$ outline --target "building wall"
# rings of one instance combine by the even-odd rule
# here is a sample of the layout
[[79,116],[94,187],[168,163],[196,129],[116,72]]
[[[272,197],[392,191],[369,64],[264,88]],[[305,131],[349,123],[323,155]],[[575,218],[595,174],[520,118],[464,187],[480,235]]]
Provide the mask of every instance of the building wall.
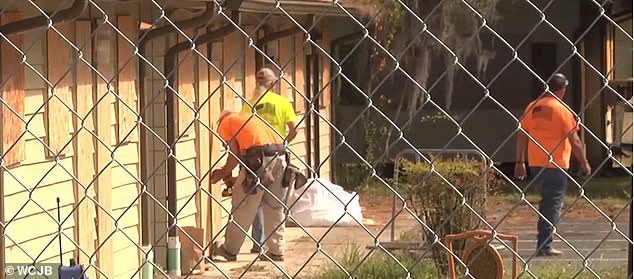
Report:
[[[139,194],[139,155],[138,129],[133,129],[132,136],[125,139],[120,126],[125,112],[115,94],[121,98],[128,95],[127,104],[136,110],[135,71],[129,76],[119,75],[113,84],[113,91],[98,104],[94,102],[105,94],[105,83],[87,73],[91,71],[88,65],[75,61],[77,54],[50,29],[48,33],[41,30],[24,33],[24,48],[27,61],[38,73],[26,68],[24,72],[24,116],[28,123],[24,137],[25,146],[22,160],[2,171],[2,186],[4,190],[4,220],[9,222],[6,231],[6,262],[58,262],[59,246],[48,244],[56,238],[57,226],[56,197],[60,198],[64,232],[62,239],[65,264],[72,256],[79,257],[80,263],[88,266],[88,257],[92,256],[97,246],[103,245],[96,253],[97,264],[108,278],[131,278],[139,266],[140,252],[137,248],[140,233]],[[105,27],[91,42],[90,21],[81,20],[55,27],[76,46],[83,46],[84,58],[111,80],[118,69],[123,67],[117,54],[126,54],[123,50],[115,51],[121,38],[111,33],[107,36]],[[135,31],[134,21],[124,17],[125,27],[118,24],[123,17],[113,17],[113,24],[122,30]],[[55,85],[57,97],[49,98],[50,89],[45,80]],[[24,18],[40,14],[35,12],[23,13]],[[90,268],[87,273],[95,279],[95,268]],[[45,145],[61,153],[59,159]],[[70,69],[65,77],[55,76]],[[136,40],[136,34],[128,34],[132,40]],[[53,103],[65,100],[53,109]],[[5,132],[14,127],[3,127]],[[73,115],[69,109],[81,115]],[[86,125],[82,127],[83,116]]]
[[[33,119],[27,129],[30,133],[25,134],[25,150],[24,159],[19,166],[11,166],[2,172],[4,192],[5,221],[9,221],[6,230],[6,257],[15,262],[27,262],[38,255],[34,252],[44,251],[40,260],[54,260],[59,252],[58,247],[54,246],[44,249],[50,239],[56,236],[57,230],[56,215],[56,196],[61,198],[62,216],[69,216],[74,205],[74,197],[72,176],[73,170],[73,157],[64,158],[59,161],[59,165],[55,165],[55,160],[49,157],[42,143],[45,142],[47,133],[45,127],[44,110],[38,110],[44,103],[44,96],[46,92],[45,82],[32,71],[25,70],[25,119]],[[36,70],[46,76],[46,45],[39,35],[29,33],[24,36],[25,45],[34,44],[27,58],[27,62],[31,63]],[[74,228],[75,224],[74,218],[70,218],[64,225],[64,231],[71,240],[75,238]],[[73,246],[68,239],[63,239],[66,255],[70,257]],[[33,230],[33,224],[39,224],[38,230]],[[29,199],[29,191],[33,192]]]
[[[57,116],[45,105],[57,99],[46,100],[48,90],[44,79],[32,71],[25,69],[25,118],[28,122],[23,159],[2,172],[4,218],[11,221],[6,229],[6,258],[12,262],[27,262],[44,250],[38,261],[57,261],[58,251],[55,245],[46,246],[56,234],[55,196],[61,196],[62,216],[70,216],[64,223],[63,245],[66,259],[79,253],[80,263],[87,265],[88,258],[96,254],[98,268],[109,278],[134,277],[143,256],[137,245],[141,244],[140,171],[140,152],[146,152],[149,161],[143,166],[149,174],[147,189],[151,196],[147,210],[151,243],[154,247],[156,262],[165,266],[167,236],[166,193],[166,160],[167,156],[163,74],[153,71],[153,67],[162,71],[164,54],[168,47],[183,39],[174,35],[152,40],[145,55],[154,66],[150,67],[133,57],[133,47],[104,24],[93,34],[94,21],[82,20],[69,24],[66,36],[78,46],[84,46],[84,57],[91,66],[73,62],[77,55],[68,48],[69,59],[64,59],[63,50],[49,47],[50,38],[32,31],[24,36],[24,48],[28,47],[27,60],[40,74],[53,83],[49,70],[56,74],[70,66],[71,71],[56,88],[61,97],[70,98],[66,105],[86,119],[59,110],[59,114],[68,114],[68,134],[63,132],[64,123],[51,122],[48,118]],[[199,119],[195,120],[193,111],[182,104],[178,105],[179,133],[184,132],[186,125],[193,124],[177,144],[178,226],[205,228],[207,241],[216,236],[222,224],[219,200],[222,185],[208,185],[209,171],[223,165],[222,146],[212,133],[220,110],[240,105],[229,85],[244,97],[249,97],[255,79],[254,50],[236,53],[236,45],[248,48],[248,41],[236,32],[220,42],[201,47],[200,51],[224,72],[219,73],[201,57],[179,60],[182,64],[178,71],[178,96],[187,96],[189,104],[200,110]],[[137,16],[108,11],[112,23],[138,46]],[[135,113],[147,111],[143,119],[149,127],[145,149],[141,150],[138,127],[134,128]],[[50,135],[71,141],[57,159],[46,151],[42,144],[54,145]],[[303,123],[298,138],[292,145],[300,160],[306,160],[306,137]],[[321,157],[326,159],[330,144],[330,132],[326,122],[321,121]],[[137,62],[146,69],[144,95],[146,103],[139,103]],[[298,61],[289,73],[298,82],[303,79],[302,62]],[[243,65],[234,70],[229,70],[231,58],[238,58]],[[321,176],[330,175],[329,163],[321,169]],[[321,115],[330,118],[328,104],[324,104]],[[303,117],[303,105],[296,104],[298,116]],[[89,269],[89,276],[96,278],[99,272]],[[92,67],[105,77],[87,74],[93,72]],[[290,51],[284,50],[285,56],[296,57]],[[38,224],[38,230],[32,230],[34,222]],[[322,74],[327,75],[330,69],[324,69]],[[73,243],[82,247],[79,252]],[[50,59],[61,59],[59,64]],[[302,39],[298,35],[293,41]]]
[[[307,44],[302,48],[304,44],[304,34],[300,33],[274,41],[269,42],[263,50],[267,55],[276,57],[276,64],[282,68],[283,79],[275,86],[275,90],[292,101],[298,120],[298,135],[289,145],[290,149],[291,163],[309,174],[309,168],[314,169],[313,158],[308,162],[307,149],[307,141],[311,140],[312,152],[314,157],[315,141],[313,136],[307,137],[305,99],[306,94],[305,63]],[[320,130],[320,143],[319,148],[321,163],[319,174],[322,178],[330,179],[332,175],[331,170],[331,139],[334,130],[333,126],[334,122],[331,112],[330,93],[331,87],[329,83],[330,77],[330,59],[322,54],[320,58],[322,62],[320,90],[322,95],[319,113],[323,117],[319,120]],[[241,88],[242,80],[254,82],[256,69],[250,60],[253,55],[248,53],[255,51],[247,46],[244,77],[239,79],[236,87]],[[329,47],[331,38],[330,33],[334,31],[328,23],[321,26],[323,40],[318,43],[325,51],[330,52]],[[241,101],[237,98],[232,90],[228,92],[225,86],[225,105],[237,109]],[[219,224],[224,225],[228,220],[228,212],[231,207],[230,198],[222,198],[222,205],[227,211],[221,210],[221,218]],[[227,39],[223,43],[239,46],[249,41],[243,41],[244,37],[238,35]],[[252,83],[246,81],[244,97],[249,98],[253,89]],[[219,160],[218,166],[224,165],[224,160]],[[314,133],[315,121],[313,116],[312,127]],[[281,30],[286,27],[278,26],[276,30]],[[228,76],[230,82],[232,81],[231,72]],[[247,32],[251,31],[250,27],[246,27]],[[212,158],[212,165],[216,161]],[[217,187],[222,185],[211,185]],[[221,148],[213,150],[223,150]]]
[[[178,93],[180,97],[187,96],[192,91],[195,97],[191,101],[195,108],[201,108],[199,120],[194,120],[191,109],[179,104],[179,134],[183,134],[185,125],[195,123],[177,143],[177,170],[179,210],[177,221],[179,226],[192,226],[206,229],[206,242],[218,237],[219,230],[224,224],[225,220],[221,220],[221,214],[227,214],[220,207],[219,200],[224,185],[210,185],[207,181],[210,171],[223,165],[226,159],[221,142],[214,133],[218,116],[223,109],[240,109],[243,98],[251,99],[255,84],[255,66],[256,52],[242,33],[234,32],[221,40],[198,48],[205,58],[194,52],[183,52],[180,66],[178,70]],[[152,131],[148,136],[148,173],[152,175],[149,181],[149,189],[155,199],[149,207],[156,263],[166,262],[167,223],[166,208],[167,187],[166,180],[166,135],[163,75],[146,66],[148,76],[145,91],[148,111],[152,112],[147,118],[148,124]],[[299,90],[304,91],[303,60],[304,52],[295,53],[294,48],[287,48],[276,41],[278,49],[276,56],[292,60],[291,67],[284,68],[286,78]],[[184,39],[182,36],[172,35],[150,41],[148,46],[147,57],[158,70],[163,70],[163,59],[167,48]],[[298,156],[292,163],[300,167],[305,165],[297,160],[306,161],[306,147],[305,121],[299,126],[299,136],[292,142],[291,147]],[[327,158],[330,145],[330,130],[326,122],[321,121],[321,158]],[[298,104],[302,94],[287,87],[294,87],[287,84],[282,93],[293,101],[299,118],[303,117],[304,103]],[[330,165],[326,163],[321,169],[321,176],[330,176]],[[254,25],[245,24],[241,27],[254,37]],[[294,43],[304,38],[297,35],[283,39]],[[329,120],[329,103],[320,111]],[[188,34],[193,35],[193,30],[185,30]],[[329,74],[329,68],[322,73]]]
[[[161,73],[157,72],[150,67],[146,67],[148,76],[145,90],[148,112],[148,125],[150,130],[147,136],[148,161],[147,170],[149,177],[149,192],[156,200],[150,203],[149,211],[152,239],[152,245],[155,249],[155,257],[159,263],[166,258],[168,221],[167,214],[167,157],[169,153],[166,132],[165,81],[163,72],[164,56],[168,47],[177,43],[177,35],[172,35],[153,40],[149,43],[147,52],[150,61]],[[178,226],[197,226],[197,215],[199,211],[196,206],[195,198],[197,191],[196,179],[200,176],[196,168],[196,134],[191,127],[186,133],[179,133],[180,138],[176,146],[177,206],[178,210],[177,221]],[[182,110],[178,115],[185,114]]]

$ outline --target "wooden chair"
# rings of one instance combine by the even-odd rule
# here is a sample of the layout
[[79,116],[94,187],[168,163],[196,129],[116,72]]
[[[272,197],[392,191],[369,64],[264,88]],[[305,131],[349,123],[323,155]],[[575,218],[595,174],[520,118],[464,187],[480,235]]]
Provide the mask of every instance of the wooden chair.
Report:
[[[453,242],[457,240],[467,240],[461,259],[469,269],[469,273],[473,278],[482,279],[502,279],[504,274],[504,266],[502,258],[500,254],[492,245],[488,243],[493,237],[493,232],[485,230],[476,230],[457,234],[445,235],[445,244],[449,251],[453,251]],[[513,251],[518,252],[518,236],[497,233],[496,237],[502,240],[511,242]],[[456,279],[454,257],[447,251],[448,260],[448,264],[450,279]],[[518,258],[514,255],[512,261],[513,268],[512,271],[512,278],[516,278],[518,270]]]

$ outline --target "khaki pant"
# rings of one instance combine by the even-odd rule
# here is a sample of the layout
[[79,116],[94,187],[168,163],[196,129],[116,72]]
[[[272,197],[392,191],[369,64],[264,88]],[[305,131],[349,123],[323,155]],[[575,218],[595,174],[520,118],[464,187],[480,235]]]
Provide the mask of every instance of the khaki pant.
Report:
[[268,248],[268,252],[277,255],[283,255],[284,238],[283,237],[285,226],[284,222],[285,218],[283,203],[284,199],[282,188],[282,183],[284,174],[285,164],[283,157],[278,157],[271,162],[274,179],[273,183],[265,190],[258,184],[256,194],[245,193],[243,185],[246,176],[251,175],[241,168],[232,193],[232,206],[233,222],[230,220],[225,233],[225,242],[223,245],[226,251],[234,255],[238,254],[246,236],[245,232],[247,232],[254,220],[258,207],[262,202],[264,224],[263,222],[265,244]]

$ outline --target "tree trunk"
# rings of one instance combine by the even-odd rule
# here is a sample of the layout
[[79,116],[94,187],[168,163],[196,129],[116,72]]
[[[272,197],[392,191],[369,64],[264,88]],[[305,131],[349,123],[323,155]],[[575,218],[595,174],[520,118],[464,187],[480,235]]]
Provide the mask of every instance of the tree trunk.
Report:
[[[398,126],[399,124],[399,120],[400,116],[404,103],[405,97],[406,99],[406,94],[401,94],[401,97],[397,108],[395,117],[392,121]],[[384,151],[390,153],[388,152],[390,143],[391,136],[395,128],[394,126],[390,125],[386,134],[386,137],[384,145]]]

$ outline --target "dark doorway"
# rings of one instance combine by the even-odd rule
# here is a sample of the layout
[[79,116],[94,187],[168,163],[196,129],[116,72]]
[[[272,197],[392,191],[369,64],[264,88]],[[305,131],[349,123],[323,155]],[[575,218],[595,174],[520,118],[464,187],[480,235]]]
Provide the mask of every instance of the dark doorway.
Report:
[[[556,43],[548,42],[531,43],[531,68],[542,80],[546,81],[557,69],[557,47]],[[544,83],[539,81],[540,80],[534,77],[532,79],[532,95],[533,99],[537,98],[543,92],[545,87]]]

